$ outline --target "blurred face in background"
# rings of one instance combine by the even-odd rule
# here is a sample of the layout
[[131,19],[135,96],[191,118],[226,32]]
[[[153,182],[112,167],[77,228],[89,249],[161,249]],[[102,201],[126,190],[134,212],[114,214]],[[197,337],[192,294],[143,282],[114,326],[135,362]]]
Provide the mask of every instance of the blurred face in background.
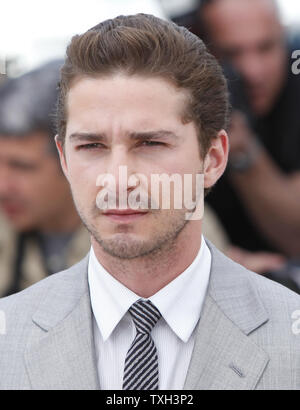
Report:
[[59,162],[54,151],[51,152],[48,136],[38,133],[34,133],[23,137],[14,137],[0,136],[0,210],[17,230],[22,231],[33,229],[38,229],[47,231],[51,231],[55,227],[56,221],[61,212],[70,202],[70,193],[69,186],[60,168]]
[[240,74],[244,80],[249,102],[255,114],[259,116],[267,114],[271,109],[284,83],[287,74],[286,51],[284,39],[284,32],[280,22],[276,6],[272,0],[217,0],[204,8],[202,19],[205,23],[209,41],[217,57],[229,61]]

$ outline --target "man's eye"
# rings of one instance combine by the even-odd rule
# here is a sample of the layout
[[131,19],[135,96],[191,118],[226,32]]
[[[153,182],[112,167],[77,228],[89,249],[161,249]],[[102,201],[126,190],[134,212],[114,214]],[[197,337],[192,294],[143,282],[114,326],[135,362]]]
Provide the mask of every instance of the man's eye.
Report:
[[28,172],[35,171],[37,168],[38,170],[38,164],[31,164],[19,163],[15,163],[14,165],[13,163],[13,168],[18,171],[26,172],[27,170]]
[[164,143],[159,141],[144,141],[140,144],[143,146],[160,146],[164,145]]
[[88,150],[100,148],[104,148],[105,146],[103,144],[99,143],[89,143],[91,144],[86,144],[78,146],[77,149],[78,150]]

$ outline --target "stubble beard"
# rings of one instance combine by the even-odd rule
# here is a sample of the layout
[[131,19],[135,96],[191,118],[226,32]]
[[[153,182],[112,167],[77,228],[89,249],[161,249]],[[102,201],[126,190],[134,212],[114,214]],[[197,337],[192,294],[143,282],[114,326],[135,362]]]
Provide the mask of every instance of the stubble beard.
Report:
[[156,211],[152,213],[154,220],[153,224],[158,228],[152,231],[152,235],[148,240],[135,238],[130,233],[126,226],[116,227],[120,231],[114,234],[112,238],[104,238],[101,236],[100,229],[96,227],[93,222],[99,215],[99,209],[96,208],[91,211],[88,217],[77,207],[77,210],[84,225],[95,240],[108,255],[121,260],[131,260],[139,258],[158,258],[163,254],[171,252],[176,246],[176,242],[179,235],[184,229],[189,221],[185,219],[185,211],[179,211],[166,215],[165,211]]

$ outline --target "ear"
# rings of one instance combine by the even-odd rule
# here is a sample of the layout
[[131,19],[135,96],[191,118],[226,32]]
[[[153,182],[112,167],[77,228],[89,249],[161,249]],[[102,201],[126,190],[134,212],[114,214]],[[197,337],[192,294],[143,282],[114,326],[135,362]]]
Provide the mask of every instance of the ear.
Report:
[[229,143],[229,139],[227,134],[225,130],[221,130],[218,134],[212,141],[211,145],[207,154],[204,161],[204,187],[209,188],[213,186],[222,175],[224,172],[228,161]]
[[64,151],[62,144],[59,139],[59,137],[57,134],[55,137],[55,141],[56,145],[59,155],[61,166],[64,174],[67,179],[68,179],[68,171],[66,159]]

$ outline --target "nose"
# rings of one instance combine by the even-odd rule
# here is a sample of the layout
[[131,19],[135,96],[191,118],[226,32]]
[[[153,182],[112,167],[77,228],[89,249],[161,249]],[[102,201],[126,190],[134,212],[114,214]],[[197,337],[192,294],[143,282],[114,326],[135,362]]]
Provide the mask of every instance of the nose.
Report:
[[112,148],[111,152],[107,160],[106,168],[106,172],[109,176],[109,181],[113,181],[115,186],[117,198],[121,192],[128,192],[135,188],[128,185],[128,180],[131,175],[135,173],[134,168],[134,159],[130,153],[125,146],[120,145]]

